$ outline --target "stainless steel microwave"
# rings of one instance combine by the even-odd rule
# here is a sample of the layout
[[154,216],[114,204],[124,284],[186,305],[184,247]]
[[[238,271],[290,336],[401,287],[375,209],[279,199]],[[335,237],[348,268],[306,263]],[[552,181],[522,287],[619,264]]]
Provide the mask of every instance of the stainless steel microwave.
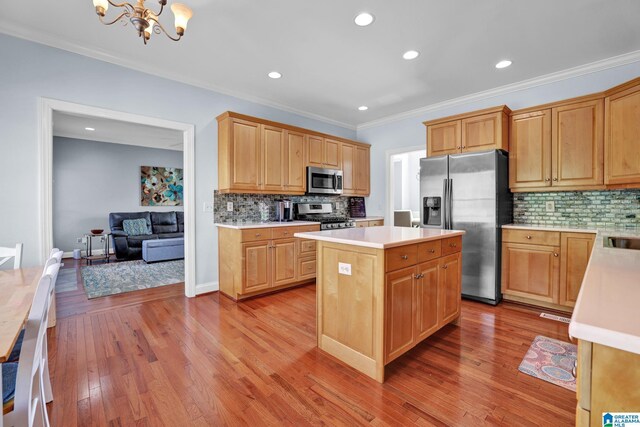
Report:
[[329,169],[313,167],[307,167],[307,194],[343,194],[343,172],[340,170]]

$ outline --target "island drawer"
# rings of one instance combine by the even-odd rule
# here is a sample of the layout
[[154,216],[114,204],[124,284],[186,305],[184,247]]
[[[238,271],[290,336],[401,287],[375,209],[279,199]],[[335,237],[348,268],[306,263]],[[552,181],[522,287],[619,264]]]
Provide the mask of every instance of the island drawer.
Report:
[[530,244],[552,246],[560,246],[560,232],[556,232],[536,230],[516,229],[504,229],[503,231],[502,238],[503,242],[516,243]]
[[270,240],[272,237],[272,228],[256,228],[254,229],[247,229],[241,230],[242,234],[242,242],[247,242],[265,240]]
[[403,268],[409,267],[417,263],[418,255],[418,244],[414,244],[388,249],[385,252],[385,266],[387,272],[394,271]]
[[435,241],[426,242],[418,244],[418,262],[420,263],[441,257],[441,243],[440,239]]
[[448,255],[453,253],[460,252],[462,248],[462,236],[450,237],[452,238],[443,239],[441,242],[441,248],[442,256]]

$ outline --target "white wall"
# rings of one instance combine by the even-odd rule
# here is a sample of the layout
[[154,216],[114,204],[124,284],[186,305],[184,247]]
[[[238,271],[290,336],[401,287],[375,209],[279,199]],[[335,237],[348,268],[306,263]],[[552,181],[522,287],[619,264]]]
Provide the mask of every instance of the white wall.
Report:
[[140,166],[158,166],[183,168],[183,153],[178,151],[60,137],[53,137],[53,245],[67,252],[84,247],[75,240],[96,227],[109,230],[108,214],[112,212],[167,211],[182,211],[184,206],[141,206]]
[[[0,246],[11,246],[18,242],[24,242],[24,266],[32,266],[39,263],[39,222],[38,189],[40,168],[38,164],[38,120],[37,103],[39,96],[180,122],[194,124],[196,135],[195,148],[196,170],[195,194],[196,222],[196,283],[201,286],[218,280],[217,232],[213,224],[213,214],[203,212],[203,202],[213,202],[213,191],[217,186],[217,123],[215,117],[225,111],[230,110],[349,138],[355,138],[355,131],[225,95],[135,71],[72,53],[0,34],[0,169],[3,175],[0,185],[1,202],[0,209]],[[184,71],[189,72],[188,65]]]
[[422,122],[428,120],[490,107],[506,104],[513,110],[566,99],[601,91],[640,76],[640,61],[556,82],[486,98],[441,109],[373,127],[359,128],[357,134],[358,140],[371,144],[371,196],[367,202],[367,213],[373,215],[384,215],[386,203],[386,151],[425,144],[426,138],[426,130]]

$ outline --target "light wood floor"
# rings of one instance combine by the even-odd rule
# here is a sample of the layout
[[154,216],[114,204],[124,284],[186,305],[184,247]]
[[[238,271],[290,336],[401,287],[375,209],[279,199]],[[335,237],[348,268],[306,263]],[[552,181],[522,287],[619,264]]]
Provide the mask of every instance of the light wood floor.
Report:
[[536,334],[568,341],[566,324],[539,318],[539,312],[504,303],[497,308],[464,300],[460,327],[448,326],[387,367],[387,380],[382,386],[315,348],[315,286],[311,285],[236,304],[216,293],[188,299],[183,296],[183,285],[170,286],[88,301],[81,291],[58,295],[58,325],[50,331],[49,339],[54,402],[48,405],[52,426],[153,425],[163,426],[262,425],[431,425],[443,426],[478,425],[573,425],[576,400],[573,392],[517,372],[517,368]]

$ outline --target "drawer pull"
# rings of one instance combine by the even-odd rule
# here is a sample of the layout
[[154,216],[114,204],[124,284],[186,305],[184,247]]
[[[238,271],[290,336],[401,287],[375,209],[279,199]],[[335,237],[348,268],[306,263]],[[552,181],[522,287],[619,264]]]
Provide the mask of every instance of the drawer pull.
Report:
[[528,240],[532,239],[532,236],[531,235],[527,235],[526,238],[526,239],[530,239]]
[[285,235],[290,233],[288,231],[284,231],[283,234],[285,234]]
[[424,274],[420,273],[421,274],[418,274],[414,276],[416,280],[417,279],[420,279],[424,277]]
[[433,253],[431,254],[435,253],[435,249],[431,249],[430,248],[429,253]]
[[406,260],[408,259],[408,255],[403,255],[402,254],[401,259]]
[[259,237],[263,234],[260,233],[257,233],[256,232],[255,237]]
[[452,247],[456,247],[457,246],[456,243],[450,243],[449,246]]
[[558,257],[559,255],[559,254],[554,252],[554,254],[553,252],[554,257]]
[[446,269],[448,268],[448,265],[445,265],[441,268]]

